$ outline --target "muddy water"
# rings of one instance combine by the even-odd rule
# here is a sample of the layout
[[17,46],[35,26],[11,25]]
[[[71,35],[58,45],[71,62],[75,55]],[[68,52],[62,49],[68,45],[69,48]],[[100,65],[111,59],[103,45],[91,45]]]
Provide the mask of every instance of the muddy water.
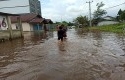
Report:
[[65,40],[63,44],[58,43],[57,40],[57,36],[56,32],[46,33],[48,34],[34,33],[25,33],[24,39],[17,39],[12,41],[8,41],[3,43],[0,43],[0,80],[125,80],[125,38],[124,34],[119,34],[96,31],[91,32],[83,31],[77,31],[73,29],[69,30],[68,31],[68,38],[66,39]]

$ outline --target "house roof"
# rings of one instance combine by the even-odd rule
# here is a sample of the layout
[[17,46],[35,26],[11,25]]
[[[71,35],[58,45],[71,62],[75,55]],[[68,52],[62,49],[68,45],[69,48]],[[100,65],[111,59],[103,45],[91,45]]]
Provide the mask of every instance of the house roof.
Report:
[[104,20],[109,21],[114,21],[115,19],[115,18],[110,16],[106,16],[104,17],[103,18],[103,22]]
[[[43,23],[48,24],[48,23],[52,24],[53,22],[52,23],[51,19],[47,19],[43,18],[39,15],[31,13],[26,13],[28,14],[20,14],[21,21],[23,22],[36,23]],[[11,19],[12,23],[18,22],[17,21],[17,17],[20,17],[18,16],[11,16]]]
[[45,22],[45,18],[35,18],[31,20],[30,23],[44,23]]
[[52,23],[51,19],[46,19],[46,25],[48,23],[52,24],[53,22]]
[[0,12],[0,15],[4,15],[15,16],[20,16],[18,14],[14,14],[8,13]]
[[[20,14],[21,21],[24,22],[29,22],[33,19],[37,17],[38,18],[42,18],[40,15],[29,13],[25,14]],[[11,16],[11,19],[12,23],[17,22],[17,17],[19,16]]]
[[32,23],[38,23],[36,22],[47,24],[52,24],[53,22],[52,23],[51,19],[39,18],[34,18],[34,19],[29,22]]

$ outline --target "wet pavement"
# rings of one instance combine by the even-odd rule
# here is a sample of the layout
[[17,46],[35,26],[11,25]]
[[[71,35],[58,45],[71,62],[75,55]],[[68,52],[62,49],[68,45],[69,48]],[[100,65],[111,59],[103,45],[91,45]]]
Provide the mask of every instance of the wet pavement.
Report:
[[0,80],[125,80],[125,38],[124,34],[118,34],[105,32],[95,31],[91,32],[85,31],[78,31],[74,29],[70,29],[67,33],[68,37],[64,42],[62,45],[58,43],[57,39],[57,35],[56,32],[52,32],[42,35],[40,34],[42,33],[25,33],[24,39],[18,39],[11,41],[3,42],[5,43],[0,43]]

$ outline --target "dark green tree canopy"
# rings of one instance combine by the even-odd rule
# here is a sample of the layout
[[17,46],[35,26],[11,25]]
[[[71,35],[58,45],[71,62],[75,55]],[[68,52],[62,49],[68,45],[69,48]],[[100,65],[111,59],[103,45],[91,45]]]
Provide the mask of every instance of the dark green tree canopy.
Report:
[[117,20],[120,21],[124,21],[125,19],[125,10],[122,11],[121,8],[118,12],[117,16]]
[[125,9],[123,12],[122,10],[121,19],[122,21],[125,20]]
[[106,10],[100,9],[105,5],[102,1],[101,3],[97,3],[96,7],[97,5],[97,10],[95,10],[93,14],[94,18],[94,19],[103,18],[101,17],[107,13]]
[[82,15],[78,16],[75,20],[74,18],[74,23],[79,24],[81,24],[83,26],[87,26],[88,24],[88,18],[85,16],[80,16]]
[[105,4],[102,2],[98,3],[97,3],[96,7],[97,5],[97,10],[94,11],[93,16],[92,25],[97,25],[99,21],[103,20],[102,19],[102,15],[103,17],[106,13],[107,14],[106,10],[101,9]]
[[122,14],[122,10],[121,9],[119,10],[117,15],[121,15]]

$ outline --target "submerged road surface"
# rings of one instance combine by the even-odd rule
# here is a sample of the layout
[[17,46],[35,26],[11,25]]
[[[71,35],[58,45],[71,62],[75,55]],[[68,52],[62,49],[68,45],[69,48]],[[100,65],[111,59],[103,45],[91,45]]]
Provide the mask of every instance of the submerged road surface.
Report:
[[25,34],[24,39],[17,39],[12,41],[8,41],[3,43],[0,43],[0,80],[125,80],[125,36],[122,34],[107,33],[98,31],[91,32],[81,31],[77,31],[73,29],[67,31],[69,32],[67,33],[68,37],[64,42],[64,44],[59,44],[57,40],[57,36],[56,32],[51,32],[43,35],[43,36],[39,33]]

